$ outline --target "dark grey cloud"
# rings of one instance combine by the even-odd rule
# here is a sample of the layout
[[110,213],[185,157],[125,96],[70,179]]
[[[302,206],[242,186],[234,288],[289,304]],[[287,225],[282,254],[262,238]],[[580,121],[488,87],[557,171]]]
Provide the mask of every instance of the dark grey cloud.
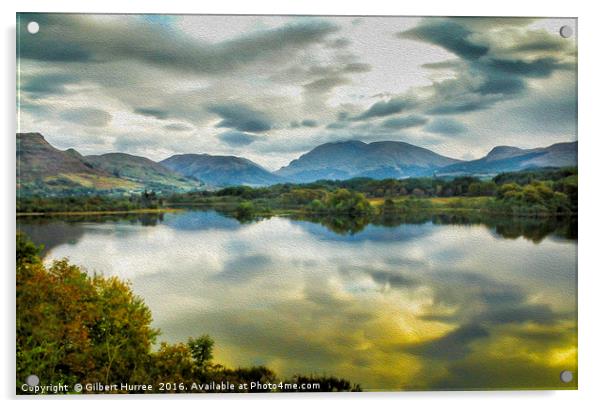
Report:
[[74,123],[86,126],[97,127],[104,127],[108,125],[112,119],[112,114],[101,109],[91,108],[78,108],[76,109],[71,109],[61,112],[60,117],[62,119]]
[[316,120],[310,119],[305,119],[300,122],[298,121],[294,121],[290,123],[290,128],[294,129],[302,127],[307,127],[314,128],[319,126],[318,122]]
[[320,19],[305,19],[276,28],[259,31],[233,39],[213,44],[201,43],[166,25],[156,24],[146,19],[133,19],[127,24],[106,21],[102,24],[83,15],[26,13],[18,15],[21,22],[19,26],[23,31],[27,21],[34,20],[40,22],[41,30],[35,37],[24,32],[20,37],[19,52],[21,58],[43,61],[70,62],[113,62],[117,60],[134,60],[179,71],[184,71],[220,75],[245,67],[260,60],[270,60],[283,57],[288,53],[292,55],[313,44],[326,42],[328,36],[338,30],[337,26],[330,22]]
[[489,336],[489,332],[482,325],[476,324],[471,324],[462,326],[446,335],[431,341],[412,346],[406,347],[407,351],[413,354],[418,354],[430,358],[442,359],[450,360],[463,358],[469,354],[471,350],[470,346],[473,341]]
[[450,19],[429,19],[424,20],[420,25],[412,29],[397,34],[399,38],[411,39],[426,42],[440,46],[464,59],[471,60],[477,59],[487,54],[489,50],[488,45],[476,43],[471,37],[473,34],[466,26]]
[[27,79],[21,85],[21,90],[31,94],[34,98],[39,97],[43,97],[53,95],[60,95],[65,93],[67,85],[78,83],[79,79],[71,74],[57,73],[51,73],[47,74],[43,74],[34,76]]
[[314,93],[325,93],[330,91],[336,87],[350,83],[350,81],[348,78],[340,76],[332,76],[318,79],[308,83],[304,85],[305,90]]
[[304,119],[301,123],[302,126],[307,127],[316,127],[318,126],[318,122],[316,120],[310,119]]
[[170,112],[166,110],[157,108],[145,108],[139,107],[141,108],[135,108],[134,111],[136,113],[145,116],[153,117],[157,119],[163,120],[169,118],[170,116]]
[[[534,31],[534,39],[530,43],[526,41],[530,32],[517,31],[516,27],[530,23],[530,19],[506,20],[486,20],[474,18],[429,18],[422,21],[417,27],[397,34],[401,38],[424,42],[441,47],[456,55],[459,59],[426,64],[422,67],[429,69],[440,69],[453,70],[457,76],[434,84],[432,97],[428,100],[422,101],[425,111],[432,114],[452,115],[485,110],[500,102],[522,95],[529,91],[529,78],[548,78],[558,71],[574,70],[575,64],[565,62],[565,57],[573,52],[568,45],[544,31]],[[489,36],[483,35],[491,30],[510,26],[510,31]]]
[[[17,51],[20,58],[54,62],[91,62],[94,58],[94,51],[83,41],[73,41],[70,34],[75,30],[82,30],[80,35],[84,35],[85,25],[80,24],[81,19],[75,16],[71,17],[66,17],[66,15],[37,13],[19,13],[17,16],[19,33],[18,34],[19,42]],[[26,30],[26,26],[29,21],[35,21],[39,23],[40,27],[40,31],[35,35],[30,35]],[[65,22],[65,32],[61,33],[61,21]],[[62,34],[65,34],[64,41],[61,41]]]
[[441,118],[436,118],[428,124],[425,128],[426,131],[433,133],[447,135],[456,135],[467,131],[467,128],[461,123],[453,119]]
[[273,126],[269,118],[261,112],[260,112],[240,103],[226,103],[222,104],[217,104],[209,107],[207,110],[221,117],[222,121],[215,126],[219,127],[235,129],[244,132],[262,132],[270,130]]
[[411,115],[407,116],[388,119],[382,123],[383,127],[391,129],[404,129],[416,127],[421,126],[427,123],[428,119],[424,117],[417,115]]
[[381,101],[374,104],[367,110],[361,114],[353,118],[353,120],[361,120],[370,119],[376,117],[382,117],[391,115],[399,113],[408,108],[413,107],[413,102],[409,99],[405,97],[397,97],[391,99],[387,101]]
[[558,319],[558,315],[547,305],[539,304],[532,305],[524,304],[523,305],[519,305],[490,310],[480,315],[480,321],[489,323],[502,324],[532,322],[542,324],[549,324],[553,323]]
[[560,62],[554,58],[548,57],[544,58],[540,58],[532,61],[528,61],[516,59],[505,59],[493,58],[483,63],[484,67],[490,68],[505,74],[514,75],[520,77],[533,77],[537,78],[548,77],[553,71],[560,70],[569,69],[573,67],[573,65]]
[[256,135],[243,132],[235,131],[228,131],[217,136],[223,142],[231,146],[237,147],[240,146],[246,146],[256,141],[260,137]]
[[484,81],[481,85],[477,87],[476,91],[481,94],[486,95],[499,95],[503,94],[508,95],[517,94],[525,90],[526,86],[523,80],[517,78],[507,77],[502,75],[496,77],[490,76],[484,80]]

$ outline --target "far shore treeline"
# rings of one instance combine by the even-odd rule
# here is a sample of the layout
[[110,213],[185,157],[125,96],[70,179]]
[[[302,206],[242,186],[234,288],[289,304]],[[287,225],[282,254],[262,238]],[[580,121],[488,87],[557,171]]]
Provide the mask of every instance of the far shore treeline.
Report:
[[128,195],[81,195],[54,197],[31,196],[21,197],[17,200],[17,214],[75,213],[80,212],[122,212],[152,210],[159,211],[182,206],[201,206],[229,212],[242,219],[258,215],[272,215],[301,213],[319,215],[331,214],[372,216],[390,213],[460,211],[478,211],[495,214],[527,216],[572,215],[577,214],[578,176],[577,167],[526,170],[518,172],[501,173],[492,178],[484,179],[468,176],[454,177],[431,177],[379,180],[367,178],[357,178],[346,180],[322,180],[306,184],[285,183],[264,187],[235,186],[211,191],[206,190],[174,194],[161,194],[151,191]]

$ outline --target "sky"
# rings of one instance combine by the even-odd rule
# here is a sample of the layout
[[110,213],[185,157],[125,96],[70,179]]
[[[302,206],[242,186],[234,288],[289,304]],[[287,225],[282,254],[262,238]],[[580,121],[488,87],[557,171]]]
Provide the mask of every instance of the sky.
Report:
[[[530,148],[577,140],[577,37],[562,38],[559,28],[567,24],[576,31],[575,19],[268,16],[25,14],[18,15],[17,74],[18,132],[41,132],[51,144],[60,149],[74,148],[84,155],[123,152],[160,161],[174,154],[199,153],[242,156],[274,171],[320,144],[348,140],[370,142],[388,140],[411,143],[457,159],[478,159],[498,144]],[[39,22],[39,32],[30,35],[25,28],[30,21]]]

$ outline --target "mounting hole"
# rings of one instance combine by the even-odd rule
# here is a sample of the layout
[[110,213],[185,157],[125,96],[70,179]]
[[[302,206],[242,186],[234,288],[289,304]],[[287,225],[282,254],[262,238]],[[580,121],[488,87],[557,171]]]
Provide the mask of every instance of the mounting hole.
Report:
[[572,36],[573,34],[573,29],[571,26],[565,25],[560,28],[559,32],[562,38],[568,38]]
[[32,21],[27,24],[27,30],[30,34],[34,34],[38,33],[40,28],[39,24],[35,21]]
[[33,387],[38,385],[40,381],[39,377],[37,375],[33,374],[31,375],[29,375],[26,379],[26,384]]
[[573,372],[568,370],[563,370],[560,374],[560,380],[565,383],[570,383],[572,380],[573,382]]

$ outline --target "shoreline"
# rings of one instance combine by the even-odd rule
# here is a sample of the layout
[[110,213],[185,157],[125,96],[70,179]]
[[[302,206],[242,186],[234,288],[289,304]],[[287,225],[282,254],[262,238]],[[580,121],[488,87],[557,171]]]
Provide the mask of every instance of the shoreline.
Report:
[[147,209],[125,210],[110,210],[88,211],[69,211],[47,212],[16,212],[16,217],[33,216],[57,216],[96,215],[105,215],[148,214],[171,213],[185,211],[185,209],[171,208],[164,208],[160,209]]
[[[497,211],[485,208],[439,207],[433,208],[412,209],[401,211],[393,211],[385,213],[380,213],[380,215],[412,215],[423,214],[436,215],[469,213],[478,214],[489,216],[499,216],[527,218],[573,217],[579,216],[575,213],[552,213],[548,212],[534,213],[517,213],[501,211]],[[16,213],[16,217],[73,216],[110,215],[147,214],[156,214],[185,212],[192,208],[207,210],[218,210],[221,205],[194,203],[184,205],[180,208],[149,209],[129,210],[84,211],[40,212]],[[324,212],[312,212],[297,208],[283,209],[272,209],[269,211],[258,211],[252,214],[255,216],[288,216],[294,215],[325,216],[344,216],[347,214],[340,214]]]

